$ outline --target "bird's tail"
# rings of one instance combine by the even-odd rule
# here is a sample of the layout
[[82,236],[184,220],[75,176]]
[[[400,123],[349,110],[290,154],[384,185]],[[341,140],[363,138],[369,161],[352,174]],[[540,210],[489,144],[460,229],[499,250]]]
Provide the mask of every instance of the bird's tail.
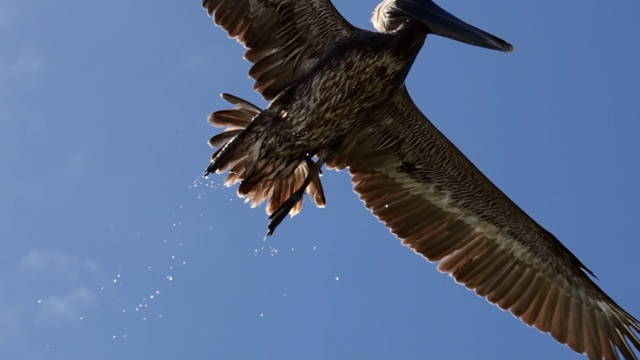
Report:
[[[249,139],[245,136],[253,121],[261,114],[262,110],[249,102],[229,94],[222,94],[223,99],[234,105],[234,109],[216,111],[209,116],[209,122],[216,127],[226,126],[224,131],[212,137],[208,142],[211,147],[218,148],[212,156],[211,163],[204,173],[205,177],[213,172],[222,173],[229,169],[229,173],[225,181],[225,186],[231,186],[244,180],[248,171],[250,153],[248,149],[254,148],[241,143]],[[270,215],[296,191],[302,186],[310,168],[309,160],[305,160],[300,163],[290,176],[249,184],[243,184],[238,191],[238,195],[245,198],[245,202],[251,202],[251,206],[255,207],[267,200],[266,212]],[[306,193],[318,207],[324,207],[326,201],[319,175],[316,175],[306,189]],[[290,214],[295,215],[301,210],[302,200],[291,209]]]

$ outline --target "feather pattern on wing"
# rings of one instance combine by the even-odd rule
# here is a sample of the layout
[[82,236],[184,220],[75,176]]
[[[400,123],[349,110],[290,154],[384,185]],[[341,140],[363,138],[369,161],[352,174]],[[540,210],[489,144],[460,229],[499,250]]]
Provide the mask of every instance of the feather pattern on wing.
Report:
[[254,64],[248,74],[256,81],[254,87],[267,100],[271,100],[302,74],[306,73],[328,49],[332,48],[335,43],[356,29],[341,16],[329,0],[203,0],[203,6],[214,19],[215,23],[227,31],[230,37],[234,37],[248,49],[245,54],[245,58]]
[[632,346],[640,351],[640,323],[605,294],[584,272],[591,272],[550,233],[533,220],[495,186],[443,135],[439,132],[417,108],[404,87],[392,102],[353,137],[348,139],[334,158],[326,165],[340,169],[348,167],[353,179],[355,190],[368,208],[406,245],[430,261],[439,263],[438,269],[449,274],[457,281],[541,331],[550,333],[555,339],[592,359],[618,359],[618,351],[625,359],[637,359]]

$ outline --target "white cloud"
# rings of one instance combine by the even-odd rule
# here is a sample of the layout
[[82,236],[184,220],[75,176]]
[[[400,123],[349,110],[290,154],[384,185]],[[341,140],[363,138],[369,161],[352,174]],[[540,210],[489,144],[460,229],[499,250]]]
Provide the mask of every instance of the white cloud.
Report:
[[12,23],[15,18],[16,13],[13,7],[9,5],[7,0],[0,0],[0,27],[7,26],[11,23]]
[[46,297],[40,301],[40,310],[35,320],[40,325],[46,325],[72,322],[78,320],[83,312],[89,308],[97,306],[97,299],[95,293],[86,288],[83,287],[72,290],[66,294],[61,296],[54,295]]
[[43,50],[33,38],[23,36],[25,25],[39,20],[33,17],[34,12],[32,8],[33,4],[30,2],[16,2],[0,0],[0,46],[3,50],[0,54],[0,88],[5,92],[11,93],[11,89],[18,86],[23,87],[31,80],[36,78],[41,74],[47,63],[45,54]]
[[43,348],[37,349],[33,347],[34,341],[41,340],[37,337],[44,331],[64,331],[79,326],[81,322],[80,317],[94,310],[98,305],[97,284],[100,279],[101,269],[95,261],[53,250],[33,249],[18,260],[14,269],[0,275],[0,346],[0,358],[40,359],[44,357]]
[[66,283],[75,284],[78,280],[79,276],[88,273],[99,275],[99,268],[97,264],[90,260],[83,260],[75,256],[66,254],[59,252],[39,249],[29,251],[19,262],[16,269],[18,273],[32,280],[44,280],[55,281],[59,283]]
[[24,321],[21,309],[16,306],[10,307],[7,306],[0,310],[0,322],[3,326],[0,326],[0,356],[7,358],[12,355],[15,359],[17,354],[23,354],[25,349],[28,347],[28,334],[27,325]]
[[0,87],[4,87],[5,91],[9,91],[13,88],[19,86],[23,86],[25,82],[32,80],[40,76],[46,64],[46,57],[40,48],[32,47],[22,48],[18,47],[18,49],[8,49],[0,59]]
[[12,10],[7,6],[4,4],[0,4],[0,26],[5,26],[9,24],[12,19],[14,14]]

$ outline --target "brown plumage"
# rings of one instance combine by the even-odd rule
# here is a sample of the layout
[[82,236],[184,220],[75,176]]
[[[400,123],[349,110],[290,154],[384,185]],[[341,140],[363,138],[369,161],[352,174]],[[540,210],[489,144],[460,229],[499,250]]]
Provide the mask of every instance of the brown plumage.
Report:
[[[290,175],[255,185],[242,196],[247,195],[247,200],[252,202],[251,206],[255,207],[267,200],[267,212],[271,214],[295,191],[299,189],[309,173],[309,163],[302,160]],[[222,146],[230,141],[249,125],[252,119],[258,115],[261,111],[258,107],[244,100],[229,94],[223,94],[223,98],[236,106],[233,110],[217,111],[210,115],[209,122],[216,127],[226,126],[225,131],[211,138],[209,142],[210,147],[221,147],[213,156],[214,159],[223,148]],[[234,157],[229,159],[227,167],[231,169],[224,185],[231,186],[246,177],[246,170],[247,154],[237,152]],[[306,192],[318,207],[324,207],[326,202],[319,174],[314,176],[310,185],[306,188]],[[301,209],[303,201],[301,199],[291,210],[291,216],[296,215]]]
[[[324,206],[324,195],[319,178],[319,168],[324,162],[330,168],[349,169],[357,192],[366,205],[402,242],[452,276],[457,281],[543,332],[549,332],[556,340],[593,359],[637,359],[634,349],[640,350],[640,323],[612,300],[584,272],[591,272],[550,233],[532,219],[495,186],[443,135],[435,128],[413,103],[404,85],[404,78],[431,27],[414,19],[409,11],[432,5],[428,0],[385,0],[375,11],[374,22],[380,34],[354,28],[343,19],[328,0],[295,1],[291,0],[205,0],[203,4],[215,21],[248,48],[246,58],[254,64],[249,74],[256,80],[256,89],[272,102],[265,111],[228,94],[224,98],[236,105],[236,109],[215,112],[209,120],[217,126],[227,126],[224,133],[212,137],[211,146],[221,146],[206,173],[230,171],[226,184],[241,182],[239,193],[256,204],[268,200],[267,210],[273,217],[270,233],[288,212],[297,213],[300,209],[301,191],[307,191],[316,204]],[[509,51],[511,46],[492,36],[490,47]]]

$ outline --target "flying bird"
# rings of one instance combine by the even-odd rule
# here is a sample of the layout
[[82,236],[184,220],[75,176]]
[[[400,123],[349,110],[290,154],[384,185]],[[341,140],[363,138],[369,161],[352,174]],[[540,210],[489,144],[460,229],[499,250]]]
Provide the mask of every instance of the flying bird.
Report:
[[553,235],[533,220],[476,168],[420,111],[409,96],[404,81],[428,34],[443,36],[469,44],[506,52],[512,51],[512,46],[503,40],[461,21],[429,0],[385,0],[376,7],[372,20],[377,32],[356,28],[345,20],[328,0],[203,0],[203,6],[219,25],[247,48],[245,58],[253,64],[248,74],[255,80],[255,89],[271,102],[265,110],[235,96],[222,94],[236,108],[214,112],[208,120],[215,126],[227,126],[223,132],[211,138],[210,145],[218,148],[204,174],[229,172],[225,183],[229,186],[240,182],[238,192],[255,206],[265,201],[271,221],[267,230],[270,236],[287,214],[294,215],[300,211],[304,192],[320,207],[326,202],[320,177],[322,165],[340,170],[348,167],[356,191],[367,207],[406,245],[430,261],[439,263],[438,269],[451,275],[454,279],[542,332],[548,332],[559,342],[593,359],[638,359],[634,349],[640,350],[640,322],[617,304],[592,281],[590,271]]

